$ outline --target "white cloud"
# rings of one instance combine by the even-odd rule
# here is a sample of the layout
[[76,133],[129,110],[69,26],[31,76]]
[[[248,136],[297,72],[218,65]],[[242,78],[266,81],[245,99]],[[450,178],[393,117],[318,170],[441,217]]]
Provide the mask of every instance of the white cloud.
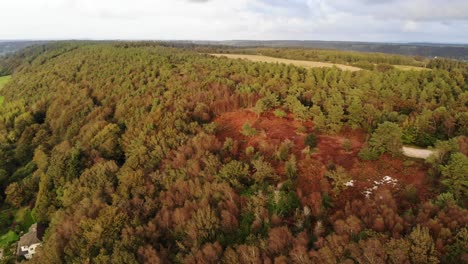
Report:
[[407,21],[403,24],[403,27],[402,28],[404,32],[416,32],[419,28],[418,24],[416,22],[412,21]]
[[355,40],[360,41],[433,41],[468,42],[468,35],[461,32],[468,32],[468,1],[464,0],[443,1],[439,0],[325,0],[174,0],[168,1],[154,0],[16,0],[2,3],[2,16],[0,16],[0,39],[65,39],[74,38],[111,39],[291,39]]

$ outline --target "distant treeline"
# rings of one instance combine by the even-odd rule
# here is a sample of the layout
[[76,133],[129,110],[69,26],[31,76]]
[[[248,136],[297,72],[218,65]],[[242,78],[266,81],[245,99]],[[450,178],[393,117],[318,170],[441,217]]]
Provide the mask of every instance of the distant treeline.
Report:
[[12,53],[22,49],[26,47],[38,44],[44,44],[47,42],[45,41],[0,41],[0,56]]
[[[264,48],[260,47],[254,48],[234,47],[222,45],[198,44],[190,42],[162,42],[160,45],[177,48],[184,48],[188,50],[195,50],[201,53],[217,53],[240,54],[254,54],[289,59],[327,62],[345,64],[369,70],[384,71],[393,68],[392,65],[404,65],[422,67],[432,69],[442,69],[447,70],[456,69],[468,69],[468,64],[462,61],[452,59],[440,58],[431,59],[418,56],[406,56],[394,54],[376,53],[367,53],[351,51],[329,50],[325,49],[291,48]],[[134,43],[133,45],[154,45],[154,42],[144,42],[139,44]]]
[[286,40],[282,41],[244,41],[226,41],[214,42],[200,41],[194,43],[203,44],[208,44],[223,45],[239,47],[271,47],[282,48],[286,47],[299,48],[330,49],[365,52],[374,52],[415,56],[420,56],[432,58],[437,57],[441,57],[462,60],[468,60],[468,45],[421,43],[381,43],[359,42],[335,41],[290,41]]

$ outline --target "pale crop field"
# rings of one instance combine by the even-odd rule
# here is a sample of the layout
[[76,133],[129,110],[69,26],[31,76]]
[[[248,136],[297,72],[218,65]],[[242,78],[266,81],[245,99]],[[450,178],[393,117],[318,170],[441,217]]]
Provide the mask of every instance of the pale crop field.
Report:
[[237,54],[209,54],[218,57],[225,57],[233,59],[245,59],[250,61],[259,62],[276,63],[291,64],[297,66],[308,68],[331,67],[335,66],[340,69],[344,70],[353,71],[358,71],[362,69],[356,67],[340,64],[331,63],[323,62],[310,61],[296,60],[285,59],[259,55]]
[[[209,54],[217,57],[225,57],[233,59],[243,59],[256,62],[276,63],[291,64],[297,66],[309,68],[331,67],[335,66],[340,69],[344,70],[353,71],[358,71],[363,69],[357,67],[341,64],[322,62],[313,61],[295,60],[279,58],[272,57],[260,55],[238,54]],[[431,70],[426,68],[413,66],[403,65],[392,65],[397,69],[406,71],[407,70]]]
[[422,70],[429,70],[431,69],[421,67],[405,65],[392,65],[397,69],[406,71],[411,70],[419,71]]

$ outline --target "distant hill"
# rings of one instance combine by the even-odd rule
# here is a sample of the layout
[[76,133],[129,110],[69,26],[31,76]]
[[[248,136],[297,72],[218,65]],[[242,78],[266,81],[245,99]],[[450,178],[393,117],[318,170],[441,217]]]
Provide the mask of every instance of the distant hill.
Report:
[[452,44],[430,43],[384,43],[362,42],[332,41],[319,41],[309,40],[305,41],[287,40],[257,41],[247,40],[231,40],[229,41],[194,41],[195,44],[224,45],[239,47],[285,47],[327,49],[331,49],[366,52],[375,52],[406,55],[429,57],[442,57],[466,61],[468,60],[468,44]]
[[[274,40],[266,41],[244,40],[228,40],[226,41],[170,41],[172,42],[181,43],[179,42],[206,45],[222,45],[236,47],[274,47],[278,48],[283,47],[303,48],[326,49],[332,49],[348,51],[369,52],[374,52],[415,56],[421,56],[430,58],[439,57],[468,61],[468,44],[425,43],[387,43],[365,42],[331,41],[306,40],[302,41],[296,40]],[[29,46],[36,44],[44,44],[48,41],[4,41],[0,40],[0,56],[15,52]]]
[[47,42],[48,41],[4,41],[0,40],[0,56],[15,52],[29,46],[36,44],[43,44]]

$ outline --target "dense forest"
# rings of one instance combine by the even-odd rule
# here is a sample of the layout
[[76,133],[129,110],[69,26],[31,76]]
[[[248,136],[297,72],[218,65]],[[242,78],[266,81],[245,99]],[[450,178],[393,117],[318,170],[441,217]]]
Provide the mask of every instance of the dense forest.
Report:
[[[0,235],[27,230],[27,222],[37,222],[48,226],[42,247],[31,261],[37,263],[460,263],[468,262],[468,212],[466,208],[468,189],[468,65],[458,61],[439,59],[426,61],[428,70],[403,71],[390,67],[374,67],[353,72],[330,68],[307,69],[289,65],[216,58],[200,52],[207,47],[149,42],[57,42],[50,44],[34,46],[0,59],[0,74],[12,76],[0,92],[4,99],[0,111]],[[403,64],[416,62],[412,57],[357,54],[348,58],[348,53],[327,51],[326,55],[335,60],[366,63]],[[405,158],[401,153],[402,144],[437,149],[437,153],[426,160]],[[259,49],[258,53],[273,52],[282,57],[313,59],[314,51],[287,49]],[[15,247],[5,248],[3,263],[13,263]]]

